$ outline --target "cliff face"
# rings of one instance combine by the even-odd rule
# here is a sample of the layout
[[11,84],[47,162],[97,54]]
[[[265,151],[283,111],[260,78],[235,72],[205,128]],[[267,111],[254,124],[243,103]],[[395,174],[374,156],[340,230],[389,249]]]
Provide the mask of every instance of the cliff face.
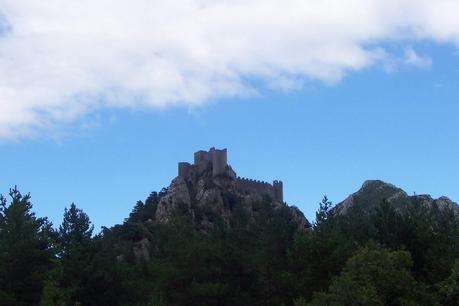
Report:
[[231,227],[232,222],[235,217],[235,212],[242,213],[250,219],[254,223],[259,212],[260,203],[266,203],[273,209],[287,209],[291,215],[291,221],[296,223],[301,231],[311,226],[304,216],[297,208],[288,206],[268,193],[253,191],[239,188],[238,180],[235,176],[231,168],[228,166],[222,174],[217,176],[213,175],[212,169],[200,170],[195,172],[191,171],[184,176],[179,176],[174,179],[168,188],[166,193],[162,196],[157,206],[155,214],[155,222],[163,224],[168,222],[178,215],[183,215],[190,218],[195,225],[201,230],[206,231],[212,230],[218,226]]
[[430,195],[416,195],[410,196],[403,190],[391,184],[389,184],[379,180],[367,180],[358,191],[352,194],[343,201],[337,204],[333,210],[337,213],[342,214],[346,213],[347,210],[355,205],[359,205],[365,210],[373,210],[384,200],[392,204],[397,209],[402,209],[405,207],[416,205],[436,206],[440,209],[443,209],[447,207],[454,209],[459,215],[459,208],[458,204],[443,196],[437,199],[433,199]]

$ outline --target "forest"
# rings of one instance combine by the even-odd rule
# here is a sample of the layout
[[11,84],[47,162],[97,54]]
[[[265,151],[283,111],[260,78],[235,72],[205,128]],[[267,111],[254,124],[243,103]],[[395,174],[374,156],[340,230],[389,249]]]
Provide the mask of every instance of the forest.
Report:
[[459,218],[453,209],[446,207],[411,205],[403,209],[395,208],[387,201],[376,203],[371,211],[356,204],[344,214],[336,213],[331,202],[325,196],[318,205],[316,217],[307,230],[300,231],[287,209],[274,209],[268,197],[257,203],[257,220],[253,223],[236,202],[232,209],[235,217],[230,227],[223,225],[211,232],[204,232],[194,227],[187,216],[178,214],[166,224],[153,223],[150,218],[162,196],[163,192],[152,192],[145,201],[139,201],[122,224],[96,232],[88,215],[73,203],[64,210],[61,224],[54,225],[45,217],[34,214],[31,196],[12,187],[8,195],[0,197],[0,306],[84,306],[107,305],[115,306],[210,305],[300,306],[313,305],[459,305]]

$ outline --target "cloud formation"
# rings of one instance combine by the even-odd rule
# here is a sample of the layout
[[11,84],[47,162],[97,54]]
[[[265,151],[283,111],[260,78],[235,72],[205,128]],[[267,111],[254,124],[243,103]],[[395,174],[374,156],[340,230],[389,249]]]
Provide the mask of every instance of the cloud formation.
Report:
[[[78,0],[0,0],[0,138],[29,136],[76,120],[84,115],[104,107],[161,108],[177,105],[195,106],[220,97],[251,95],[255,90],[253,82],[281,90],[297,89],[306,81],[332,83],[339,81],[348,73],[375,65],[393,56],[383,47],[386,42],[411,43],[420,39],[459,45],[459,1],[455,0],[173,0]],[[431,59],[418,55],[412,48],[406,47],[402,63],[428,68]]]
[[404,63],[408,65],[410,65],[421,68],[427,68],[431,67],[432,63],[432,59],[431,58],[426,56],[418,55],[412,47],[406,47],[404,51],[404,55],[405,55],[404,59]]

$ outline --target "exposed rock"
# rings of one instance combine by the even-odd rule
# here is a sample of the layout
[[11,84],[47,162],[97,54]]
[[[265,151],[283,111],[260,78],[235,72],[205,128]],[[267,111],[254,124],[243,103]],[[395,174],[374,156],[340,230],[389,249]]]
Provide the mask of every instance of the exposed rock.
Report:
[[178,177],[174,179],[169,187],[167,194],[163,196],[157,208],[155,218],[157,222],[162,223],[167,223],[170,219],[173,214],[178,212],[182,212],[191,213],[191,203],[190,194],[188,189],[187,182],[182,178]]
[[[292,215],[292,222],[297,223],[299,228],[303,230],[311,226],[298,208],[290,207],[282,201],[282,182],[276,181],[272,184],[251,180],[238,178],[230,166],[226,164],[226,150],[216,150],[212,148],[209,152],[200,151],[195,154],[195,164],[179,163],[179,175],[175,178],[158,204],[154,218],[155,222],[165,224],[178,215],[184,215],[191,218],[192,222],[201,230],[208,231],[220,225],[231,227],[234,209],[244,210],[253,221],[257,214],[255,206],[262,201],[268,201],[274,209],[283,208],[288,208]],[[217,172],[214,167],[218,166]]]
[[447,197],[445,196],[441,196],[441,197],[432,202],[440,208],[445,207],[456,209],[459,213],[458,204],[454,202]]
[[452,208],[459,213],[459,208],[458,204],[443,196],[438,199],[434,199],[429,195],[416,195],[410,196],[403,190],[391,184],[378,180],[367,180],[358,191],[352,194],[343,201],[337,204],[333,210],[339,214],[345,214],[349,209],[355,205],[358,205],[364,208],[364,210],[371,210],[377,207],[381,202],[385,200],[393,205],[397,210],[412,205],[420,205],[431,206],[435,205],[441,209],[447,207]]

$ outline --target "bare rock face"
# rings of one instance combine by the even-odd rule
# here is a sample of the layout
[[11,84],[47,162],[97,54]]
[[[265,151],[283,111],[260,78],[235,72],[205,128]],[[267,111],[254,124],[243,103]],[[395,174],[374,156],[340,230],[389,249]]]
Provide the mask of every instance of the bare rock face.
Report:
[[263,201],[267,201],[271,207],[275,209],[286,208],[291,212],[292,218],[292,222],[295,222],[300,230],[304,230],[311,226],[310,224],[301,212],[296,208],[287,206],[286,204],[267,194],[254,191],[242,190],[238,188],[237,180],[232,169],[228,167],[225,172],[220,175],[216,176],[210,171],[201,171],[198,173],[191,171],[185,176],[179,176],[175,178],[167,189],[166,193],[161,199],[158,204],[154,218],[155,222],[162,224],[168,223],[175,217],[179,215],[189,217],[198,229],[205,231],[210,231],[218,226],[231,227],[235,210],[243,211],[253,221],[257,215],[257,205]]
[[364,208],[364,210],[371,210],[377,207],[384,200],[392,204],[397,209],[401,209],[408,206],[413,205],[436,206],[440,209],[448,207],[454,209],[459,215],[459,208],[458,204],[443,196],[438,199],[434,199],[429,195],[416,195],[410,196],[403,190],[391,184],[378,180],[367,180],[358,191],[352,194],[343,201],[339,203],[335,206],[334,211],[339,214],[345,214],[349,209],[355,205],[358,205]]
[[157,221],[160,223],[167,223],[170,219],[173,214],[178,212],[182,212],[191,213],[191,200],[190,195],[187,184],[185,180],[177,176],[172,182],[169,188],[169,192],[162,198],[158,205],[155,216]]
[[445,196],[441,196],[441,197],[435,200],[433,200],[433,203],[437,205],[439,207],[445,207],[452,208],[459,212],[458,204],[454,202],[447,197]]

